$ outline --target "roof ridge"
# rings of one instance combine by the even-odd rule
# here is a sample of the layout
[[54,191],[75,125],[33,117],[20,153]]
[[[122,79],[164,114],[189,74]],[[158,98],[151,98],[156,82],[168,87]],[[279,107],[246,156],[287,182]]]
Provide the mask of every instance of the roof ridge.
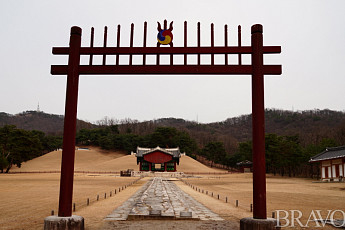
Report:
[[339,158],[341,158],[345,156],[345,146],[339,146],[337,147],[329,147],[327,148],[322,152],[310,158],[309,162],[313,162],[332,159]]
[[345,146],[339,146],[335,147],[326,147],[326,151],[333,151],[345,149]]

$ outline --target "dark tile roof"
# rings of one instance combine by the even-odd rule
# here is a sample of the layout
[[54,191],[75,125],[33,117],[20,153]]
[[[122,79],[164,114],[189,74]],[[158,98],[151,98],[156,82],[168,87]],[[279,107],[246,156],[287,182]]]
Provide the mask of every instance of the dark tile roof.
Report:
[[145,155],[155,151],[160,151],[173,156],[175,158],[179,158],[181,157],[181,153],[179,148],[161,148],[158,146],[155,148],[147,148],[137,147],[136,157],[143,157]]
[[340,158],[345,157],[345,146],[340,146],[338,147],[326,148],[326,150],[321,153],[318,154],[311,158],[309,162],[315,162],[325,160]]
[[242,166],[252,166],[253,163],[251,161],[247,160],[241,162],[239,162],[235,165]]

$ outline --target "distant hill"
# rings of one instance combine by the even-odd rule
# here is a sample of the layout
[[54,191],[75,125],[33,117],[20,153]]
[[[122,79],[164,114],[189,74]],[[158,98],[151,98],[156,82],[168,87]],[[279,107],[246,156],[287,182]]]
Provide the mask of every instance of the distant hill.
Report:
[[[48,114],[43,112],[37,111],[26,111],[21,113],[13,115],[4,112],[0,112],[0,127],[7,125],[14,125],[18,128],[28,130],[37,130],[42,131],[47,134],[62,134],[63,130],[64,116],[60,115]],[[92,124],[81,120],[77,120],[77,130],[84,128],[92,128],[96,126]]]
[[[317,142],[322,138],[334,138],[332,139],[342,138],[342,131],[345,135],[345,113],[339,111],[325,110],[291,111],[272,109],[266,109],[265,114],[265,129],[266,133],[274,133],[278,135],[299,135],[301,141],[304,145]],[[226,149],[230,150],[233,149],[237,142],[241,142],[251,140],[252,136],[252,115],[248,114],[232,118],[229,118],[224,121],[205,124],[190,121],[186,121],[182,119],[168,118],[159,119],[154,121],[154,124],[158,126],[170,126],[186,130],[195,138],[197,139],[199,143],[204,144],[210,141],[217,140],[224,141]],[[336,140],[340,142],[344,142],[345,140]]]
[[[201,147],[211,141],[220,141],[224,142],[226,149],[230,151],[236,148],[239,142],[250,140],[252,136],[252,114],[235,117],[226,119],[225,121],[204,124],[177,118],[164,118],[148,121],[140,122],[135,120],[127,119],[122,121],[114,120],[99,121],[98,124],[107,125],[118,124],[120,133],[126,133],[130,132],[140,135],[152,133],[156,127],[162,126],[165,127],[174,127],[180,130],[186,131],[195,139]],[[274,133],[278,135],[299,135],[300,139],[303,144],[315,143],[321,138],[332,138],[336,139],[338,134],[343,132],[345,138],[345,112],[326,110],[291,111],[272,109],[266,109],[265,114],[265,123],[266,133]],[[63,116],[34,111],[27,111],[14,115],[8,114],[4,112],[0,113],[0,127],[7,124],[15,125],[19,128],[29,130],[40,130],[48,134],[62,134],[63,130]],[[87,129],[99,127],[99,126],[82,120],[78,120],[77,125],[77,129]],[[340,142],[345,142],[342,140],[337,140]]]
[[[323,136],[329,136],[328,133],[333,132],[343,126],[345,126],[345,112],[333,111],[327,109],[321,110],[295,111],[297,112],[283,110],[267,109],[265,112],[265,129],[266,133],[274,133],[280,135],[299,135],[302,137],[317,134]],[[251,139],[252,119],[252,114],[228,119],[223,122],[212,123],[208,125],[217,132],[228,135],[233,135],[238,140],[242,141]]]

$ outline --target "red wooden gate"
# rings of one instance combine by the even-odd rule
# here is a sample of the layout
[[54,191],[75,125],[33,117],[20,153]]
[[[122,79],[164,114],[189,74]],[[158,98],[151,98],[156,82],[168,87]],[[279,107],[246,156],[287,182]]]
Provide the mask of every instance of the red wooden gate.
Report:
[[[97,74],[102,75],[106,74],[121,75],[129,74],[136,75],[154,74],[163,75],[200,75],[204,74],[211,75],[252,75],[252,112],[253,134],[253,217],[259,219],[266,219],[266,185],[264,111],[264,75],[281,75],[281,65],[263,65],[263,54],[276,53],[281,53],[281,46],[263,46],[263,30],[262,25],[256,24],[251,27],[251,46],[241,46],[241,26],[238,27],[238,46],[228,46],[228,26],[224,25],[224,46],[214,46],[214,27],[211,23],[211,45],[207,47],[200,47],[200,22],[197,26],[197,47],[187,47],[187,22],[184,23],[184,47],[173,47],[173,41],[169,42],[170,47],[160,47],[161,43],[157,42],[157,47],[146,47],[147,33],[147,23],[144,22],[143,47],[133,47],[134,31],[134,24],[131,25],[130,42],[130,47],[120,47],[120,24],[117,28],[117,47],[107,47],[107,27],[105,27],[103,47],[94,47],[94,28],[91,29],[90,47],[81,47],[81,38],[82,30],[78,27],[71,27],[70,47],[53,47],[53,54],[60,55],[69,55],[68,65],[51,65],[51,75],[67,75],[67,83],[65,113],[63,147],[61,171],[59,207],[59,217],[72,216],[72,206],[73,184],[75,149],[76,119],[79,75]],[[228,54],[238,54],[238,65],[232,65],[228,63]],[[211,54],[211,64],[201,64],[200,54]],[[224,65],[214,64],[214,54],[224,54]],[[146,55],[156,55],[156,65],[146,65]],[[160,65],[160,55],[170,55],[170,65]],[[251,54],[251,65],[242,65],[242,54]],[[192,54],[197,55],[197,64],[192,65],[187,63],[187,56]],[[93,55],[103,55],[102,65],[93,65]],[[174,55],[184,55],[184,65],[174,64]],[[141,65],[133,65],[133,55],[141,55],[143,59]],[[88,65],[80,65],[80,55],[86,55],[90,56]],[[113,65],[106,64],[107,55],[116,55],[116,61]],[[130,55],[128,64],[119,64],[120,55]],[[168,30],[165,19],[163,29],[172,31],[172,22]]]

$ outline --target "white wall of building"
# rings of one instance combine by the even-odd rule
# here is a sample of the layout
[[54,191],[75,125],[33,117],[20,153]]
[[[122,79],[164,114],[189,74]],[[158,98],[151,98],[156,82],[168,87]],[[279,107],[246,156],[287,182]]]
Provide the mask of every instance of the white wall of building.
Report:
[[336,165],[332,165],[332,178],[335,178],[336,176]]
[[343,167],[340,163],[339,168],[339,176],[343,177],[344,173],[343,175]]
[[325,173],[326,167],[322,167],[322,178],[325,178]]

